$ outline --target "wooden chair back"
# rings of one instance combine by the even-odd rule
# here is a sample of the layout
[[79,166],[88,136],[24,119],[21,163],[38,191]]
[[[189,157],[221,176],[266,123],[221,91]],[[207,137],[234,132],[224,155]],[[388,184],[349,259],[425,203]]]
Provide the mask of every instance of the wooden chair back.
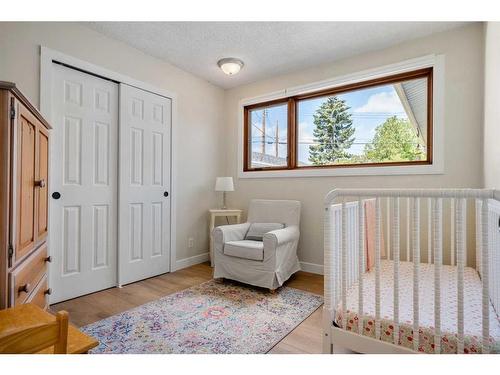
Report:
[[68,313],[65,311],[61,311],[56,314],[56,320],[52,322],[35,325],[25,328],[5,332],[0,335],[0,353],[9,354],[29,354],[38,352],[48,347],[54,346],[54,354],[67,354],[68,324]]

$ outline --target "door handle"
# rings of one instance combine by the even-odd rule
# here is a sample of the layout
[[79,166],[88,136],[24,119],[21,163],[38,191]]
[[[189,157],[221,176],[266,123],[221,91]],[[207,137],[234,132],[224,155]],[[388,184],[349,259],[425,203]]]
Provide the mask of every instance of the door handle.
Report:
[[60,193],[56,191],[57,192],[53,192],[51,196],[52,196],[52,198],[57,200],[58,199],[62,196],[61,195]]
[[35,186],[37,187],[44,188],[46,185],[46,183],[44,179],[39,180],[35,181]]
[[168,191],[166,191],[163,193],[164,197],[168,197],[169,195]]

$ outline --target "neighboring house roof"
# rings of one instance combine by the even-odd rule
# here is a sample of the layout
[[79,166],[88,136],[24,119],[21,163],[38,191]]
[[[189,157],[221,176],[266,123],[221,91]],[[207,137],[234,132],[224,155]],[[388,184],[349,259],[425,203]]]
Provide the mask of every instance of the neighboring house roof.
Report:
[[427,79],[417,79],[401,83],[395,84],[394,87],[408,116],[408,117],[418,136],[423,141],[423,145],[427,145]]
[[267,154],[263,154],[259,152],[252,152],[252,166],[257,168],[262,167],[267,167],[276,166],[287,165],[287,159],[282,157],[278,157],[271,155]]

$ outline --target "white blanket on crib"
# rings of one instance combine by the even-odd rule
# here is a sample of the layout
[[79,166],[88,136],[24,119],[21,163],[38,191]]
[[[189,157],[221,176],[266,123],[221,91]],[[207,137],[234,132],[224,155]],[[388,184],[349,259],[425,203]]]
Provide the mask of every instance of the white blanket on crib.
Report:
[[[465,267],[464,280],[465,353],[480,352],[482,336],[482,290],[481,281],[477,272],[469,267]],[[442,266],[441,279],[441,331],[442,335],[441,348],[441,353],[455,353],[457,340],[457,267],[449,266]],[[421,263],[420,267],[419,288],[419,351],[434,353],[434,265]],[[399,297],[400,345],[413,349],[413,262],[400,262]],[[394,327],[393,318],[393,261],[383,260],[381,264],[381,317],[382,321],[381,340],[393,342],[393,331]],[[363,335],[375,337],[375,269],[363,274],[363,298],[364,302],[363,327]],[[348,290],[347,301],[348,330],[358,332],[358,283]],[[491,352],[500,353],[500,320],[490,303],[490,340]],[[336,323],[342,327],[343,316],[340,302],[336,310]]]

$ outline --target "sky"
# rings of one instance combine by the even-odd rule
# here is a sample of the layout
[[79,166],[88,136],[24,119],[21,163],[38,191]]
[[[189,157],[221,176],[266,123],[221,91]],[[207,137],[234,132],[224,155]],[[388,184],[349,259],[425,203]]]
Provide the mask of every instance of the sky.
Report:
[[[355,130],[355,140],[349,152],[353,154],[362,154],[365,144],[372,140],[377,126],[383,123],[387,118],[395,115],[402,118],[408,118],[392,84],[349,92],[337,96],[345,101],[350,110]],[[298,140],[299,144],[298,153],[299,164],[309,164],[309,147],[314,141],[313,133],[314,125],[312,116],[326,98],[317,98],[301,101],[298,105]],[[280,143],[278,153],[279,157],[286,157],[287,149],[286,145],[287,119],[286,104],[268,109],[266,120],[266,154],[275,155],[276,146],[275,142],[276,132],[276,125],[278,125]],[[252,131],[254,146],[254,151],[261,151],[262,130],[262,111],[254,111],[252,115]]]

